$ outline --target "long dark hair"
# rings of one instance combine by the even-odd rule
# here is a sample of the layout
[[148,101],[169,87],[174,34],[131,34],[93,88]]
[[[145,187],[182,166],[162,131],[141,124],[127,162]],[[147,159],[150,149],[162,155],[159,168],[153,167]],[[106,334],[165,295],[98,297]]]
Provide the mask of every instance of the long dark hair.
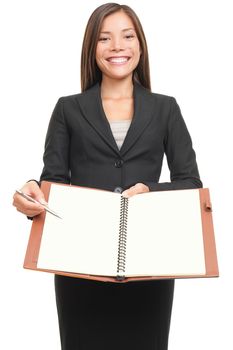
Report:
[[102,73],[98,67],[95,59],[96,53],[96,49],[102,24],[103,20],[109,15],[122,9],[130,18],[133,22],[140,45],[141,50],[141,54],[139,62],[133,73],[133,79],[138,82],[147,89],[151,91],[150,77],[149,60],[146,40],[142,26],[138,17],[134,11],[128,6],[115,3],[107,3],[96,8],[89,18],[86,28],[82,45],[81,62],[81,91],[83,92],[98,82],[101,82],[102,78]]

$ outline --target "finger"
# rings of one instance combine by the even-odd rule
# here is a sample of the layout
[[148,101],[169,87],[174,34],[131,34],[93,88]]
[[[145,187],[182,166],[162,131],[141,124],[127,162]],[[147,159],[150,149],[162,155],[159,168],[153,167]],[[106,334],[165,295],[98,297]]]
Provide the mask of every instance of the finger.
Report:
[[29,210],[25,212],[25,210],[23,210],[20,208],[16,208],[18,212],[19,212],[27,216],[32,217],[36,216],[43,212],[44,209],[39,211],[38,210],[34,211],[36,210]]
[[22,209],[24,208],[26,210],[39,210],[43,209],[43,206],[39,204],[35,203],[32,202],[26,199],[20,195],[19,194],[15,194],[13,198],[13,205]]
[[135,186],[133,186],[128,189],[122,192],[122,196],[126,198],[128,198],[134,195],[135,193],[136,195],[137,188],[136,190]]
[[44,194],[43,193],[38,185],[35,181],[31,181],[27,183],[20,189],[24,192],[40,202],[44,204],[48,204],[45,200]]
[[21,203],[21,199],[20,197],[20,202],[15,202],[12,204],[16,207],[17,211],[18,211],[28,216],[33,216],[37,215],[41,213],[45,210],[44,207],[38,204],[32,203],[26,200],[25,200],[23,204]]
[[138,183],[128,189],[122,192],[122,195],[126,198],[128,198],[134,195],[142,193],[149,192],[149,190],[148,186],[147,186],[142,183]]
[[30,203],[25,206],[18,206],[17,209],[18,209],[26,215],[28,215],[32,214],[36,215],[44,211],[45,209],[44,207],[33,203]]

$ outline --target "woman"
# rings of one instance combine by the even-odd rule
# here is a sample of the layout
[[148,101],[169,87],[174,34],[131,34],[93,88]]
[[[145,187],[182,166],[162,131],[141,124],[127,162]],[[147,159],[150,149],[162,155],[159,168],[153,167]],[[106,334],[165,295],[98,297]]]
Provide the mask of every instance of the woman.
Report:
[[[127,6],[113,3],[109,3],[96,8],[88,22],[83,42],[81,66],[81,77],[82,93],[59,98],[52,115],[46,138],[44,157],[44,167],[40,180],[59,182],[120,192],[125,196],[129,196],[150,191],[194,188],[202,186],[190,137],[175,98],[151,92],[147,46],[143,30],[138,18],[132,9]],[[151,281],[122,283],[106,283],[82,279],[78,279],[55,275],[55,285],[62,349],[66,350],[113,349],[130,350],[167,350],[174,286],[174,280]],[[31,217],[37,215],[44,210],[42,206],[32,203],[15,194],[13,199],[17,210]],[[44,197],[36,180],[31,180],[23,186],[22,190],[43,202]],[[158,184],[164,152],[166,155],[171,175],[171,182]]]

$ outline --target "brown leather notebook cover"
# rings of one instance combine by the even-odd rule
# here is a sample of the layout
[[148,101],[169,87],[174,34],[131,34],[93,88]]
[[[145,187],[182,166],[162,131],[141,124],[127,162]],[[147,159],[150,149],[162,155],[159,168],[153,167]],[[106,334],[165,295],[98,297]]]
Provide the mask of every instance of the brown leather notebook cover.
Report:
[[[123,283],[133,281],[138,281],[160,279],[189,278],[218,277],[219,275],[217,257],[214,233],[212,214],[212,209],[208,187],[203,189],[196,189],[199,193],[203,240],[205,267],[206,273],[199,275],[183,275],[149,276],[139,276],[119,278],[110,276],[91,275],[87,274],[77,273],[47,269],[38,268],[37,265],[40,249],[41,241],[43,233],[43,229],[45,221],[46,213],[43,213],[33,218],[33,220],[24,262],[24,268],[52,273],[71,277],[89,279],[106,282],[110,282]],[[49,198],[50,189],[52,182],[43,181],[41,187],[42,190],[45,196],[47,202]],[[59,186],[70,186],[68,185],[55,183]],[[98,189],[91,189],[95,191],[103,191]]]

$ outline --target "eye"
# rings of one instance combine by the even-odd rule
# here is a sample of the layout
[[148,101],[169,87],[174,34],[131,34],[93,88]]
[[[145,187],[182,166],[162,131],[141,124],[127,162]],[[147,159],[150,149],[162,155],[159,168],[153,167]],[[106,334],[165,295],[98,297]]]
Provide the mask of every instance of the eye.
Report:
[[105,42],[110,38],[108,37],[101,37],[100,36],[99,41]]
[[133,34],[129,34],[124,37],[128,39],[134,38],[134,35]]

